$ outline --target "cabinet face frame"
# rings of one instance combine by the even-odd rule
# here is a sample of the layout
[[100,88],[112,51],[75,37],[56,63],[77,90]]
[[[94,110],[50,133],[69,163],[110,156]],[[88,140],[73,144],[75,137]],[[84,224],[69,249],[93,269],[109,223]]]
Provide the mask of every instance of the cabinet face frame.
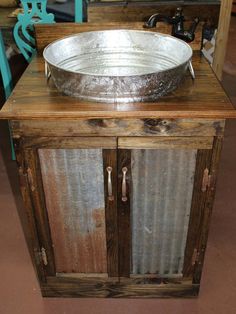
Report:
[[[106,220],[107,240],[109,240],[110,253],[108,252],[109,265],[108,272],[112,278],[106,280],[98,278],[73,278],[73,285],[68,289],[61,291],[59,286],[64,283],[72,284],[69,278],[55,278],[55,267],[46,207],[44,198],[37,151],[38,148],[74,148],[103,147],[104,167],[107,162],[113,164],[114,169],[118,169],[117,175],[118,187],[116,180],[113,180],[113,190],[121,194],[119,181],[121,176],[119,175],[121,167],[124,163],[129,164],[130,145],[128,150],[124,143],[127,138],[118,138],[118,144],[116,138],[91,137],[93,138],[78,137],[70,138],[43,137],[41,138],[23,138],[15,141],[17,158],[19,169],[23,169],[24,178],[27,178],[22,186],[25,193],[24,201],[28,208],[27,212],[31,212],[31,223],[32,241],[35,245],[31,248],[31,252],[34,257],[34,261],[44,296],[68,296],[131,297],[135,296],[146,297],[181,296],[185,297],[197,295],[199,286],[207,239],[210,216],[214,195],[215,179],[212,186],[204,192],[201,191],[202,183],[202,173],[207,167],[212,175],[216,173],[220,154],[222,137],[215,137],[211,148],[213,138],[189,137],[190,143],[187,139],[174,137],[156,138],[154,142],[148,143],[145,138],[139,142],[152,147],[161,141],[163,146],[173,144],[176,148],[185,146],[184,141],[198,148],[193,193],[192,205],[189,223],[190,227],[188,231],[185,254],[183,273],[183,278],[178,280],[172,279],[152,278],[143,280],[139,278],[127,278],[130,271],[126,257],[130,249],[128,244],[125,253],[119,250],[119,275],[118,271],[118,245],[117,224],[113,222],[118,220],[119,228],[125,228],[127,232],[123,232],[124,236],[119,233],[119,244],[121,248],[123,239],[130,239],[128,214],[122,220],[120,213],[119,196],[115,195],[114,201],[119,205],[118,216],[116,206],[109,201],[106,192]],[[78,285],[85,282],[91,290],[99,281],[104,287],[104,291],[93,292],[89,293],[78,290]],[[43,244],[47,252],[48,265],[43,266],[38,254]],[[147,282],[154,287],[150,291],[145,290]],[[166,290],[158,287],[160,283],[166,283]],[[107,181],[106,172],[104,172],[105,180],[105,191],[107,191]],[[138,285],[137,290],[129,285]],[[120,274],[119,285],[117,282],[117,278]],[[114,291],[110,292],[110,284]],[[118,147],[118,161],[116,153]],[[117,285],[116,290],[112,285]],[[173,293],[168,290],[173,288]],[[128,213],[130,208],[126,208]],[[37,229],[37,233],[32,231]],[[58,295],[54,289],[58,290]]]

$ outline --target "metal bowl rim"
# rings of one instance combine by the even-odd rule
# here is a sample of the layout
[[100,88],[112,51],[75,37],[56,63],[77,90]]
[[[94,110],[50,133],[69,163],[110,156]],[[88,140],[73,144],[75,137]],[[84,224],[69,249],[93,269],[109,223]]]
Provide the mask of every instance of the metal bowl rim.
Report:
[[[78,33],[71,35],[65,36],[54,41],[49,44],[44,48],[43,53],[43,57],[46,62],[51,65],[59,69],[68,73],[71,73],[80,75],[84,75],[92,77],[105,77],[103,78],[112,77],[122,78],[127,77],[142,77],[159,73],[164,73],[167,71],[173,70],[187,63],[192,59],[193,51],[190,45],[188,44],[184,41],[171,35],[158,32],[130,29],[112,29],[107,30],[90,31]],[[46,56],[45,57],[46,51],[47,49],[54,44],[62,40],[69,38],[77,37],[77,36],[82,34],[97,33],[107,32],[111,32],[113,31],[125,31],[143,33],[148,33],[153,35],[157,34],[158,35],[164,36],[180,42],[185,45],[188,49],[190,53],[190,55],[184,62],[180,63],[177,65],[162,71],[156,71],[143,74],[123,75],[114,75],[92,74],[84,72],[79,72],[71,70],[65,69],[48,60]]]

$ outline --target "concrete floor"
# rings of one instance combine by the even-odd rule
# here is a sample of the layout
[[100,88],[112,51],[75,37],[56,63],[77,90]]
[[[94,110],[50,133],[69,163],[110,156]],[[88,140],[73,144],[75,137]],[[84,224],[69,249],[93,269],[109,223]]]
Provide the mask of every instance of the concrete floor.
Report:
[[[92,313],[115,314],[122,313],[143,314],[147,313],[204,314],[210,313],[219,314],[236,314],[236,308],[236,195],[235,191],[236,183],[236,121],[228,121],[217,187],[217,191],[209,237],[199,298],[191,300],[186,299],[152,299],[148,300],[104,299],[42,299],[36,278],[27,249],[17,212],[22,206],[20,195],[18,190],[15,163],[10,160],[9,145],[6,140],[7,136],[7,125],[4,121],[0,123],[0,142],[1,146],[0,163],[0,283],[0,314],[41,314]],[[234,51],[236,34],[236,16],[232,20],[229,47],[226,59],[226,70],[235,66],[236,60]],[[225,73],[223,81],[225,88],[236,106],[236,73]]]

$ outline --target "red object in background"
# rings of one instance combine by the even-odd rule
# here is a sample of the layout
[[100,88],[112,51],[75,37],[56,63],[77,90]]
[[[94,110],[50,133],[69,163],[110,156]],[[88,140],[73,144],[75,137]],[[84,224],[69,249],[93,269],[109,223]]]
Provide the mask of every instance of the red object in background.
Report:
[[235,14],[236,14],[236,1],[233,1],[232,7],[232,11],[231,12]]

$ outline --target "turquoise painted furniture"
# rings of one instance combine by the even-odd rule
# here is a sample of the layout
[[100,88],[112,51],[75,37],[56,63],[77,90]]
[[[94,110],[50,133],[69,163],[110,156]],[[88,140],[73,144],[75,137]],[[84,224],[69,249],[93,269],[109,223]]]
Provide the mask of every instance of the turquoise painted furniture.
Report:
[[83,1],[81,0],[75,0],[75,22],[78,23],[82,23],[83,19]]
[[[27,61],[30,62],[36,51],[35,46],[35,40],[33,36],[33,25],[37,23],[54,23],[54,14],[48,14],[46,10],[47,0],[21,0],[21,2],[24,13],[18,14],[17,18],[18,20],[14,28],[13,32],[15,41],[19,49]],[[10,69],[6,55],[5,48],[1,31],[0,32],[0,68],[6,100],[10,96],[12,89],[12,78]],[[83,13],[83,4],[82,0],[75,0],[75,22],[82,23]],[[12,150],[12,159],[15,160],[15,156],[12,142],[11,140]]]
[[35,45],[35,40],[32,35],[33,31],[33,25],[37,23],[54,23],[54,14],[47,14],[46,8],[47,0],[21,0],[22,7],[23,9],[23,13],[18,14],[17,18],[18,20],[14,28],[14,33],[13,31],[15,41],[19,49],[27,61],[30,62],[30,61],[34,55],[36,50]]
[[5,94],[5,98],[7,99],[11,93],[12,89],[12,78],[10,69],[6,54],[5,49],[3,38],[1,30],[0,31],[0,68],[3,84]]
[[[18,15],[18,20],[14,28],[14,37],[17,45],[27,61],[30,61],[32,57],[35,52],[35,40],[31,33],[30,35],[30,30],[35,23],[54,23],[54,18],[53,14],[47,14],[46,9],[47,0],[21,0],[22,6],[24,10],[24,13]],[[4,87],[5,93],[5,97],[8,98],[12,90],[12,79],[10,69],[6,55],[5,50],[2,34],[0,29],[0,69]],[[82,0],[75,0],[75,22],[82,23],[83,13],[83,4]],[[32,8],[30,9],[30,4]]]
[[[36,51],[35,46],[35,40],[32,35],[33,31],[33,25],[37,23],[46,24],[54,23],[54,15],[46,11],[47,0],[21,0],[22,5],[24,13],[18,15],[18,21],[15,26],[13,34],[17,45],[23,55],[29,63]],[[75,22],[82,22],[82,16],[83,18],[82,9],[83,4],[82,0],[75,0]]]

